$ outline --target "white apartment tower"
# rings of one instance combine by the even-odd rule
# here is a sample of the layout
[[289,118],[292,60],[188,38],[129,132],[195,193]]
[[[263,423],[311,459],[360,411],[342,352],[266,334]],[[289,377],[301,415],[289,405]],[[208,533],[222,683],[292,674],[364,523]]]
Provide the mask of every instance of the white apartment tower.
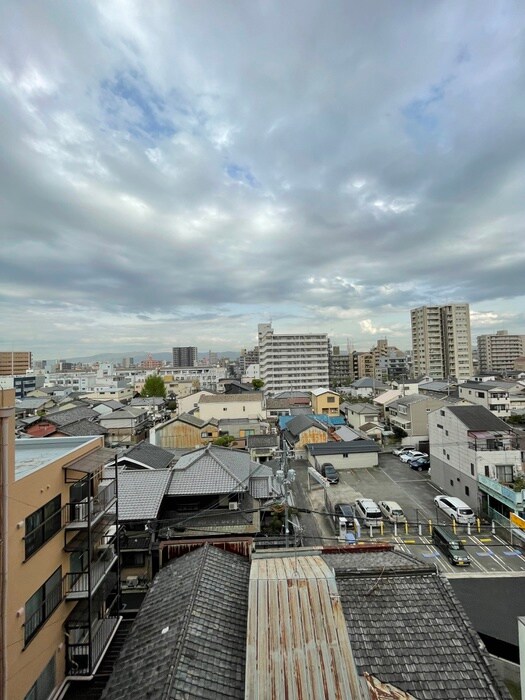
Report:
[[427,375],[433,378],[455,378],[459,380],[466,380],[471,378],[473,372],[469,304],[448,304],[439,306],[424,306],[411,310],[412,345],[413,353],[413,371],[415,376]]
[[504,374],[513,369],[514,365],[514,360],[525,355],[525,335],[509,335],[507,330],[498,330],[495,335],[482,335],[477,337],[477,343],[479,359],[479,368],[480,372]]
[[327,334],[316,334],[312,333],[298,334],[275,334],[270,322],[258,325],[260,378],[264,381],[263,389],[266,394],[273,395],[279,392],[289,390],[309,390],[329,386],[329,342]]

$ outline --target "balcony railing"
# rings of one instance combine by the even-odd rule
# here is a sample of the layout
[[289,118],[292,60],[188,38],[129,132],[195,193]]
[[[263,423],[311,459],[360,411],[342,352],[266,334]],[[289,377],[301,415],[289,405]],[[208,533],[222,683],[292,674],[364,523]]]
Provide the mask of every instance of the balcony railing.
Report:
[[498,481],[482,475],[478,475],[478,482],[484,488],[483,490],[495,497],[502,502],[506,503],[510,507],[514,509],[521,508],[523,503],[523,491],[515,491],[507,486],[498,482]]
[[96,496],[84,499],[78,502],[69,503],[64,507],[63,512],[65,519],[65,526],[69,528],[81,528],[86,527],[90,524],[94,524],[116,499],[116,480],[111,480],[107,485],[100,489]]
[[120,617],[107,617],[96,622],[90,649],[89,630],[85,628],[84,640],[74,643],[68,642],[67,655],[68,668],[67,672],[69,676],[83,676],[92,675],[99,662],[106,650],[122,618]]
[[90,563],[90,567],[82,572],[73,572],[65,574],[63,581],[63,585],[64,597],[68,600],[75,600],[87,598],[94,593],[106,575],[117,561],[117,557],[113,546],[109,546],[103,553],[98,560]]

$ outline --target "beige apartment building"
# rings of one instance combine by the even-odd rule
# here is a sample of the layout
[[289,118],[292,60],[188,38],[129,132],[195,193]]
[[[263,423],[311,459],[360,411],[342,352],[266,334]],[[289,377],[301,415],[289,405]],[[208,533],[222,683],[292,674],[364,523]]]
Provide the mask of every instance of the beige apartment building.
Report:
[[412,347],[413,355],[413,372],[416,377],[426,375],[433,378],[443,378],[454,377],[459,380],[466,380],[472,377],[473,370],[469,304],[449,304],[438,306],[424,306],[411,310]]
[[303,390],[310,391],[317,388],[329,386],[329,342],[327,334],[306,333],[302,334],[275,334],[270,322],[258,325],[260,379],[264,381],[264,392],[268,395],[274,395],[282,391],[297,390]]
[[27,370],[32,368],[32,353],[25,351],[0,351],[0,376],[8,376],[21,374],[21,375],[25,374]]
[[477,340],[477,344],[479,360],[479,371],[482,373],[492,373],[503,374],[514,369],[516,360],[525,354],[525,335],[509,335],[508,330],[499,330],[494,334],[490,334],[478,336]]
[[103,437],[79,437],[14,440],[14,391],[1,391],[0,396],[2,499],[2,575],[1,579],[2,627],[2,683],[0,697],[12,700],[30,700],[58,696],[68,679],[90,677],[100,662],[120,622],[117,612],[116,582],[118,577],[116,477],[103,471],[113,453],[103,447]]

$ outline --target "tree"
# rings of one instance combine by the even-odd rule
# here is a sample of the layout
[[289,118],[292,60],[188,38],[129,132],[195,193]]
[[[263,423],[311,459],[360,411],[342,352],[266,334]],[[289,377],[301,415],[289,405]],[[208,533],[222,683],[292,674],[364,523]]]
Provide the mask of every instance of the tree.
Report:
[[252,381],[252,385],[254,389],[256,391],[260,389],[264,386],[264,381],[260,379],[254,378]]
[[214,445],[226,447],[230,446],[231,443],[235,441],[235,440],[234,436],[228,435],[224,435],[219,437],[212,441],[213,446]]
[[166,394],[166,389],[165,384],[161,376],[155,375],[149,375],[146,379],[141,394],[142,397],[160,397],[165,398]]

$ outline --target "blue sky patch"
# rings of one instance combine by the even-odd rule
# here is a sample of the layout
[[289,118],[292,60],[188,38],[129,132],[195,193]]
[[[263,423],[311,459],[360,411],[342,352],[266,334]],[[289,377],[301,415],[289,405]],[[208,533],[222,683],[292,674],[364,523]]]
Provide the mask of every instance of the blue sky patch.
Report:
[[230,178],[236,181],[241,182],[247,184],[251,187],[254,188],[258,186],[257,181],[249,169],[234,163],[228,163],[225,167],[225,171]]
[[124,130],[136,138],[157,140],[173,136],[177,132],[172,122],[166,114],[166,104],[164,100],[153,88],[146,79],[135,71],[121,72],[113,78],[102,82],[102,104],[108,118],[108,122],[111,127],[118,130]]

